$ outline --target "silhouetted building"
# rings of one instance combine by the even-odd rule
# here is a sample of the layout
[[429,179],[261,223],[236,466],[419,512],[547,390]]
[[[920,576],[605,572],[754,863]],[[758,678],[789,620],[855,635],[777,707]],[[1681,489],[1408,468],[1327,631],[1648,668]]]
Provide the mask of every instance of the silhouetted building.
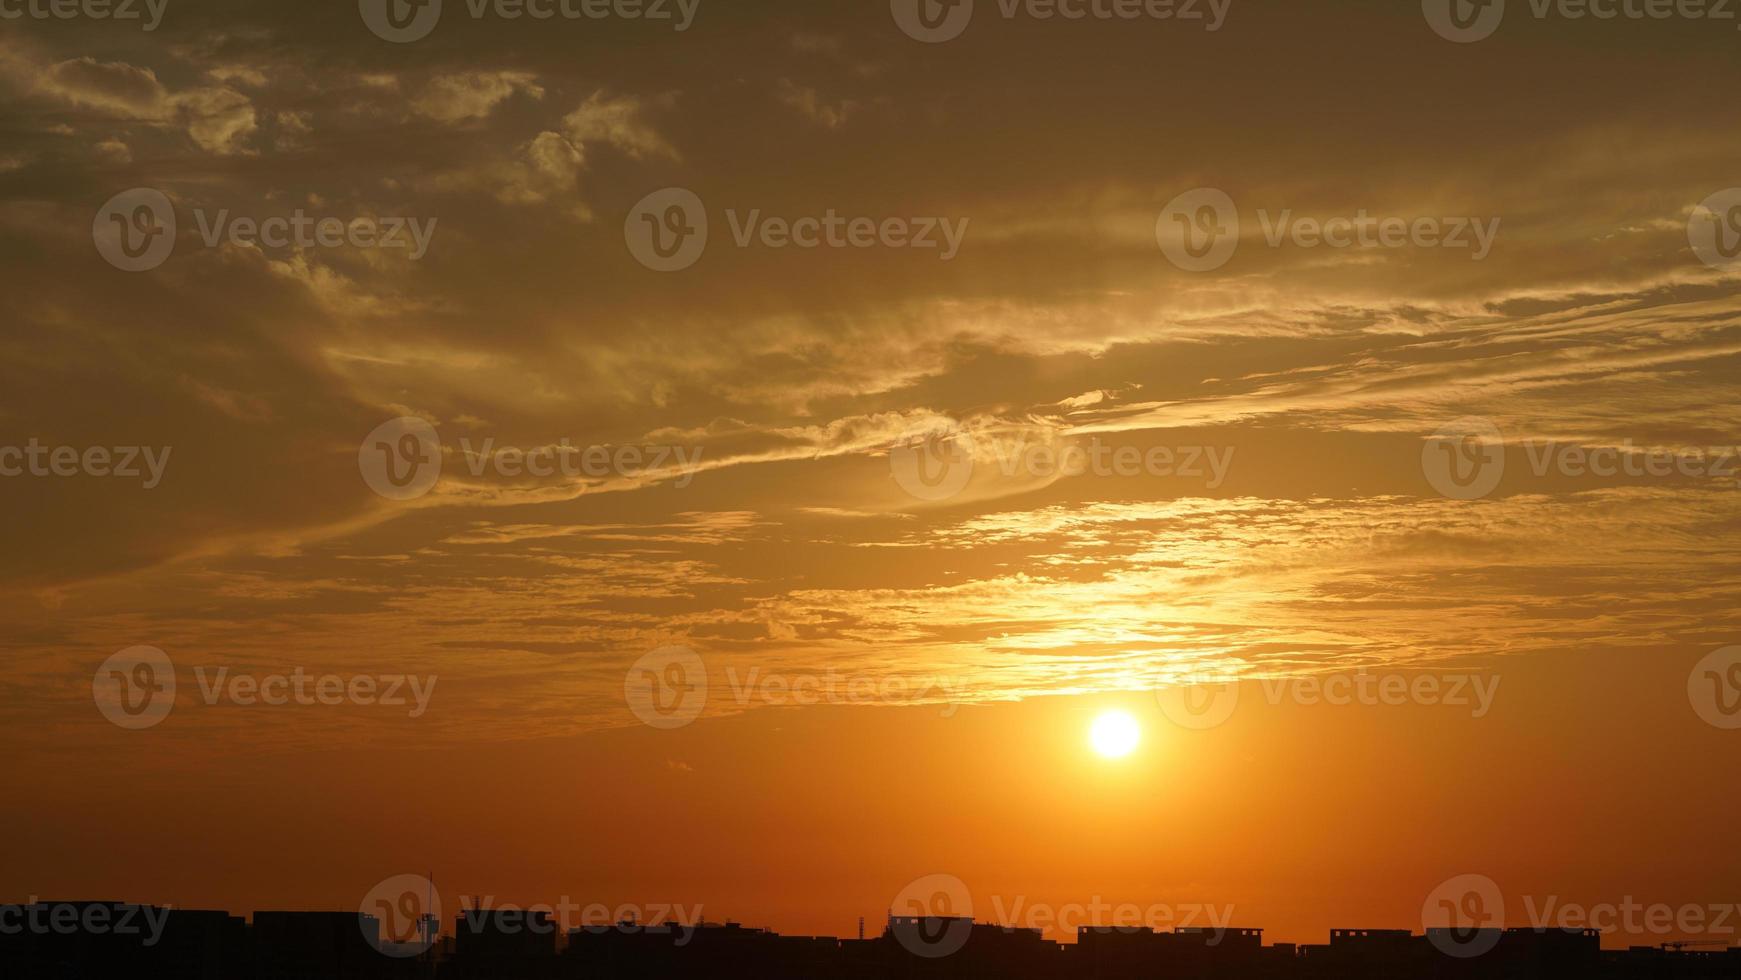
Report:
[[251,972],[248,926],[243,918],[226,912],[171,909],[168,913],[161,941],[162,962],[173,966],[174,975],[192,980],[225,980]]
[[1296,957],[1293,945],[1263,947],[1262,930],[1241,928],[1183,928],[1164,933],[1145,927],[1083,927],[1078,930],[1072,973],[1107,979],[1145,977],[1257,977],[1284,976]]
[[588,926],[568,932],[564,977],[645,978],[672,976],[702,976],[728,978],[802,978],[838,976],[848,958],[840,940],[830,937],[785,937],[765,929],[746,928],[737,923],[645,926],[630,921],[612,925]]
[[462,912],[455,920],[454,955],[447,974],[455,977],[478,978],[523,977],[527,980],[539,980],[557,975],[557,946],[559,927],[548,912],[511,909],[473,909]]
[[1066,968],[1062,944],[1045,939],[1041,930],[1008,927],[974,922],[971,918],[891,916],[872,956],[881,973],[877,976],[908,977],[990,978],[1016,976],[1036,978],[1064,977]]
[[375,916],[348,912],[254,912],[251,932],[257,980],[372,980],[394,971],[402,959],[381,953],[379,921]]
[[8,908],[10,914],[0,916],[0,976],[52,980],[93,977],[174,978],[189,980],[221,980],[250,973],[244,920],[221,912],[179,910],[126,903],[80,901],[76,902],[44,902]]

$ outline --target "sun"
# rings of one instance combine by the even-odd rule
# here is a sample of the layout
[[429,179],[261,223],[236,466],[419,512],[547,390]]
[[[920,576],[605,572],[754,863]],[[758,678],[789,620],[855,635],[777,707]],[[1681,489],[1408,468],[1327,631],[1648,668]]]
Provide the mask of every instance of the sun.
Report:
[[1137,746],[1141,737],[1140,728],[1135,718],[1126,711],[1112,710],[1101,714],[1093,721],[1090,731],[1090,742],[1096,753],[1107,758],[1121,758],[1130,754]]

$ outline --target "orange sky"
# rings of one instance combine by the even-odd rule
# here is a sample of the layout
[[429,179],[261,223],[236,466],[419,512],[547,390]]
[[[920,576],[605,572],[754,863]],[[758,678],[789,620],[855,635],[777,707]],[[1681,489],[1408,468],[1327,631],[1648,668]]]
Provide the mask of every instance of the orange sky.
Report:
[[[1731,905],[1740,864],[1724,844],[1741,762],[1722,696],[1741,697],[1741,672],[1705,658],[1737,643],[1737,271],[1697,247],[1700,223],[1736,173],[1733,26],[1694,21],[1582,22],[1515,9],[1489,39],[1447,42],[1412,3],[1236,1],[1216,31],[1177,21],[1007,19],[986,0],[959,38],[926,44],[905,35],[887,5],[701,4],[688,29],[618,20],[536,24],[450,11],[426,39],[388,44],[351,9],[172,0],[160,26],[20,20],[0,31],[0,447],[170,448],[160,478],[0,476],[4,737],[0,897],[112,898],[234,908],[353,907],[382,878],[432,870],[446,898],[700,905],[707,917],[843,936],[928,874],[960,878],[979,916],[1034,905],[1216,906],[1282,940],[1321,941],[1329,927],[1419,927],[1422,899],[1453,875],[1490,876],[1516,925],[1543,902]],[[1281,215],[1495,222],[1488,251],[1422,244],[1333,248],[1265,234]],[[259,222],[293,215],[411,219],[427,250],[204,239],[216,215]],[[205,693],[218,669],[229,679],[418,677],[423,703],[249,705]],[[793,248],[739,231],[749,215],[788,221],[831,214],[953,229],[955,245]],[[164,651],[177,681],[172,711],[141,731],[110,724],[92,693],[111,655],[140,645]],[[708,680],[703,712],[671,730],[642,725],[631,708],[638,658],[673,644],[696,652]],[[105,204],[133,187],[159,190],[177,218],[173,256],[139,273],[104,262]],[[1305,704],[1292,684],[1354,675],[1492,684],[1489,706]],[[1182,269],[1165,247],[1169,205],[1199,187],[1236,202],[1238,250],[1212,270]],[[706,252],[685,269],[654,271],[634,235],[661,188],[686,188],[707,213]],[[1473,418],[1499,434],[1491,486],[1460,500],[1433,475],[1435,453]],[[369,460],[401,451],[399,418],[427,426],[441,479],[389,500]],[[1180,725],[1165,707],[1184,681],[1243,678],[1238,712],[1205,731]],[[938,431],[970,466],[946,493],[914,492],[900,453]],[[1116,762],[1087,749],[1088,722],[1111,705],[1138,717],[1143,744]],[[597,471],[537,475],[512,455],[609,446]],[[1602,476],[1576,461],[1617,448],[1701,465]],[[1146,462],[1131,471],[1061,475],[1049,463],[1071,451]],[[780,704],[792,684],[835,684],[854,703]]]

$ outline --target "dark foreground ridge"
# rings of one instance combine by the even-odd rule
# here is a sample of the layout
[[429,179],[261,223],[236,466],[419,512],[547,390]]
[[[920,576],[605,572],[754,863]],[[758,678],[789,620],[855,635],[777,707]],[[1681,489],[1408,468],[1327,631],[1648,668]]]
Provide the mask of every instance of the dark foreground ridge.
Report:
[[374,915],[338,912],[255,912],[251,923],[228,913],[97,902],[0,906],[0,977],[39,980],[526,980],[702,977],[810,980],[868,978],[988,978],[1080,980],[1084,978],[1599,978],[1741,978],[1741,949],[1694,942],[1604,951],[1595,930],[1510,929],[1333,930],[1327,945],[1263,944],[1260,929],[1082,928],[1074,945],[1046,940],[1039,931],[980,924],[966,918],[891,917],[875,938],[791,937],[735,924],[589,926],[562,931],[547,913],[503,910],[469,911],[455,918],[452,935],[436,939],[434,919],[407,920],[406,936],[426,940],[396,943],[382,937],[381,921]]

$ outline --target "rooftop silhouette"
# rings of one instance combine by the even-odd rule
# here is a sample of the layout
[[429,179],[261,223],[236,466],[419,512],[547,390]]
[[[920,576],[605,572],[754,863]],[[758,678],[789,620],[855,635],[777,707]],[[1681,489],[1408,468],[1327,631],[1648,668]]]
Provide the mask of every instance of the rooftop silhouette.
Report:
[[39,980],[540,980],[630,980],[672,976],[790,980],[905,978],[1005,978],[1047,980],[1166,978],[1597,978],[1741,978],[1741,949],[1693,942],[1604,950],[1594,930],[1532,929],[1334,929],[1325,944],[1264,943],[1261,928],[1155,929],[1144,927],[1083,927],[1072,944],[1048,940],[1040,930],[987,924],[963,917],[888,916],[880,935],[868,938],[788,936],[735,923],[590,925],[566,930],[546,912],[472,909],[455,917],[449,934],[436,937],[433,919],[413,921],[407,943],[387,937],[377,916],[352,912],[256,912],[250,921],[222,911],[200,911],[106,902],[42,902],[0,907],[0,976]]

